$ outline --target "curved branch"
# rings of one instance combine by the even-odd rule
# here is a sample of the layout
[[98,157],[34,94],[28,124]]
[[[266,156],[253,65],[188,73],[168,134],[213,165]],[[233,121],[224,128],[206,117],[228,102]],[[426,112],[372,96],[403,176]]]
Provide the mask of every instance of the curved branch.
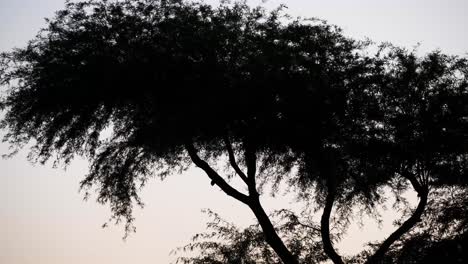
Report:
[[338,181],[335,169],[336,167],[334,158],[330,152],[324,151],[322,150],[324,154],[318,157],[321,162],[322,166],[320,170],[321,174],[326,178],[327,193],[326,197],[325,206],[321,218],[321,224],[320,228],[321,234],[324,250],[327,256],[332,260],[334,264],[344,264],[344,263],[341,257],[336,251],[333,246],[330,233],[330,221],[331,213],[336,196],[337,191],[337,187]]
[[421,185],[417,180],[411,173],[407,173],[403,176],[410,181],[413,187],[417,192],[420,199],[418,205],[416,209],[410,217],[382,243],[375,253],[370,257],[366,264],[380,263],[386,253],[392,244],[400,238],[404,234],[412,228],[419,222],[422,215],[427,204],[428,196],[428,189],[425,185]]
[[336,191],[334,187],[329,185],[325,206],[321,218],[321,235],[325,253],[335,264],[344,264],[344,263],[341,257],[335,250],[333,246],[330,236],[330,218],[333,205],[335,198],[335,193]]
[[198,155],[197,151],[192,143],[185,143],[185,147],[190,157],[194,164],[204,170],[213,183],[219,186],[222,190],[224,192],[228,195],[240,201],[245,204],[249,204],[250,201],[248,196],[240,192],[235,189],[230,185],[215,171],[210,167],[208,163],[201,159]]

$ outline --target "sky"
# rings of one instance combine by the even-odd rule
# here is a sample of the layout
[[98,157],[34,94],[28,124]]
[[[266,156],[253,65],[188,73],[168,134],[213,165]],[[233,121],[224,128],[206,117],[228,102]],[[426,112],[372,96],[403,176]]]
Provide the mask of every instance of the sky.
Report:
[[[153,179],[141,192],[145,208],[135,210],[137,232],[125,240],[123,227],[111,225],[107,228],[100,228],[110,216],[109,207],[96,204],[93,199],[83,202],[83,194],[78,192],[80,180],[87,174],[88,162],[77,158],[67,169],[53,168],[52,164],[43,165],[30,163],[27,159],[27,152],[23,151],[9,159],[0,159],[0,263],[18,264],[99,263],[121,264],[126,263],[169,263],[175,260],[175,256],[170,254],[171,250],[188,243],[191,236],[205,229],[206,217],[200,209],[210,208],[229,220],[243,226],[253,223],[253,216],[247,208],[222,193],[219,189],[211,186],[209,180],[199,169],[193,168],[181,175],[172,175],[165,180]],[[388,41],[411,49],[420,43],[419,52],[423,53],[437,49],[449,54],[463,55],[468,53],[468,37],[465,30],[468,25],[468,0],[397,0],[389,1],[367,0],[301,0],[275,1],[265,3],[271,8],[285,2],[291,15],[306,17],[318,17],[343,28],[346,35],[360,39],[369,38],[377,42]],[[0,0],[0,51],[8,51],[15,47],[23,47],[44,25],[44,19],[63,7],[63,0]],[[341,252],[348,253],[358,252],[366,241],[382,239],[393,230],[391,224],[392,220],[398,217],[398,213],[389,210],[383,212],[386,219],[381,229],[371,221],[365,220],[363,229],[354,224],[345,239],[337,245]],[[264,197],[263,201],[267,210],[297,205],[290,196]],[[0,154],[8,153],[8,145],[0,144]],[[216,0],[206,2],[216,4]]]

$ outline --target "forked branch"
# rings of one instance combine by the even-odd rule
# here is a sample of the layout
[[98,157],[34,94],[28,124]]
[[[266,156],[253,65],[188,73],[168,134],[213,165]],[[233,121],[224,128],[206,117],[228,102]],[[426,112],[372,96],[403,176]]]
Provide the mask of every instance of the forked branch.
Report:
[[194,164],[200,168],[206,173],[213,183],[220,187],[226,194],[240,201],[245,204],[249,204],[249,197],[246,195],[240,192],[227,183],[208,163],[200,158],[197,151],[192,143],[185,143],[185,147],[190,157]]
[[190,157],[194,164],[204,170],[210,179],[224,191],[227,195],[231,196],[249,206],[256,217],[260,225],[261,226],[267,242],[279,256],[283,263],[288,264],[299,264],[297,259],[287,248],[277,233],[273,225],[265,211],[261,205],[257,192],[255,191],[256,195],[252,195],[251,184],[255,183],[256,161],[255,152],[246,151],[246,156],[249,178],[249,192],[252,196],[247,196],[241,193],[228,184],[219,174],[210,167],[208,163],[200,158],[192,142],[187,142],[185,147]]

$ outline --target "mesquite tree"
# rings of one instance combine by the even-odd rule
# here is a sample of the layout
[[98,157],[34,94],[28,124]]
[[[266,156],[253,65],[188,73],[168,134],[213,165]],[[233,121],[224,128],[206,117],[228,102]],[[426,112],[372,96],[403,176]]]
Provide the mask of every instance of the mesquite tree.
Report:
[[[5,114],[0,126],[7,131],[5,140],[19,149],[32,141],[30,156],[43,163],[52,158],[68,164],[76,154],[88,157],[92,167],[80,186],[85,189],[98,187],[98,202],[109,204],[116,220],[125,219],[128,232],[132,226],[132,207],[139,202],[138,189],[154,173],[163,177],[194,165],[202,169],[215,185],[228,195],[249,207],[255,215],[265,242],[277,254],[272,259],[286,263],[299,263],[306,256],[323,256],[322,252],[300,253],[292,239],[285,240],[261,205],[259,197],[262,183],[277,183],[285,180],[298,191],[302,199],[315,199],[323,208],[319,231],[324,254],[337,264],[345,262],[333,246],[333,235],[330,231],[330,220],[334,206],[339,217],[346,220],[354,205],[362,205],[370,214],[382,200],[384,187],[390,187],[397,196],[410,184],[420,196],[420,202],[413,214],[372,253],[365,257],[369,263],[378,263],[393,244],[418,222],[426,206],[430,186],[460,186],[466,181],[467,151],[467,63],[464,59],[433,53],[422,59],[407,51],[392,47],[382,47],[376,55],[365,51],[370,44],[345,37],[339,28],[318,20],[291,19],[279,8],[270,12],[260,7],[251,8],[244,2],[225,2],[216,8],[206,4],[179,0],[134,0],[113,2],[92,0],[78,3],[69,2],[27,46],[1,55],[0,84],[8,86],[0,105]],[[246,192],[234,188],[218,169],[223,161],[246,186]],[[111,136],[103,137],[103,130],[111,130]],[[309,250],[322,251],[315,243]]]

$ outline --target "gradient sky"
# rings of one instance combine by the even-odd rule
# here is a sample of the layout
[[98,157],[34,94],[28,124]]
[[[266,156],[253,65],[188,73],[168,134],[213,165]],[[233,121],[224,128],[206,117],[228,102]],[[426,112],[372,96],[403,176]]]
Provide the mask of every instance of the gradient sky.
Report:
[[[137,232],[123,242],[123,226],[100,227],[110,217],[109,208],[96,204],[92,199],[84,203],[82,194],[78,193],[78,183],[86,173],[88,165],[86,161],[77,159],[65,170],[52,168],[52,164],[34,165],[27,161],[25,151],[8,160],[0,160],[0,263],[16,264],[103,263],[121,264],[126,263],[168,263],[174,260],[174,256],[169,254],[172,249],[187,243],[192,235],[205,229],[206,216],[200,212],[202,208],[211,208],[229,220],[244,226],[253,222],[253,216],[249,210],[210,185],[206,176],[197,169],[192,169],[182,175],[174,175],[163,181],[154,178],[142,192],[142,198],[146,205],[144,209],[135,211]],[[268,1],[267,6],[275,6],[286,2],[290,15],[322,18],[343,28],[346,34],[361,39],[368,37],[376,42],[387,41],[410,48],[421,42],[420,53],[440,48],[445,53],[461,55],[468,53],[468,38],[466,34],[468,23],[468,0],[398,0],[388,1],[366,0],[297,0],[285,1]],[[0,51],[7,51],[14,47],[22,47],[44,24],[44,17],[50,17],[57,10],[63,7],[63,0],[0,0]],[[397,215],[392,211],[383,212],[388,219],[380,230],[374,223],[366,221],[363,230],[356,225],[351,226],[348,236],[338,245],[341,251],[347,253],[355,252],[362,248],[362,244],[369,240],[380,239],[392,231],[391,222]],[[265,198],[264,203],[268,210],[289,206],[288,197]],[[8,146],[3,143],[0,147],[0,154],[8,153]],[[208,3],[218,3],[213,0]]]

